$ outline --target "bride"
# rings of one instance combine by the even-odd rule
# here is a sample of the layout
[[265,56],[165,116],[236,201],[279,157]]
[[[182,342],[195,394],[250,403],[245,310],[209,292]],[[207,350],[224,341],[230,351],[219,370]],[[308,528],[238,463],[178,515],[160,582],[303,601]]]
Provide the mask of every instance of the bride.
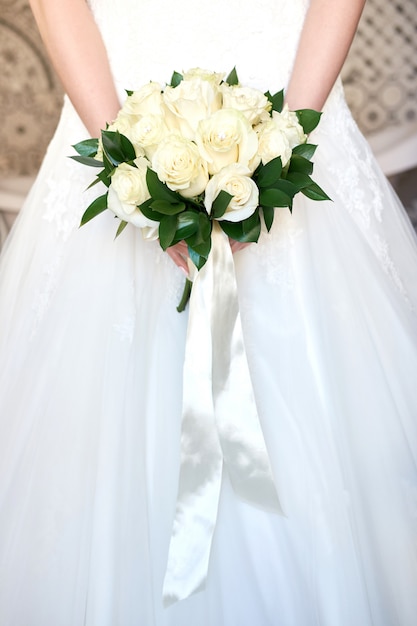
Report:
[[[35,183],[4,250],[0,266],[0,618],[1,626],[332,626],[414,626],[417,613],[417,399],[414,380],[417,369],[417,246],[414,231],[347,110],[338,76],[356,28],[365,0],[200,0],[59,0],[30,0],[45,43],[67,93],[60,122]],[[304,197],[295,199],[293,214],[279,208],[270,234],[263,233],[258,244],[233,246],[243,332],[256,401],[283,516],[241,501],[224,470],[213,542],[203,588],[165,608],[162,597],[178,487],[184,350],[188,314],[175,312],[187,266],[186,251],[179,243],[165,253],[131,226],[114,242],[115,222],[106,212],[79,230],[80,218],[96,192],[86,190],[92,174],[70,159],[71,146],[89,135],[96,136],[117,114],[126,89],[134,89],[150,80],[168,82],[173,72],[197,66],[226,73],[236,65],[241,83],[272,92],[284,87],[289,107],[324,109],[323,118],[310,140],[318,145],[314,177],[334,202],[314,203]],[[178,559],[192,562],[194,536]],[[173,572],[178,590],[185,585],[179,572]]]

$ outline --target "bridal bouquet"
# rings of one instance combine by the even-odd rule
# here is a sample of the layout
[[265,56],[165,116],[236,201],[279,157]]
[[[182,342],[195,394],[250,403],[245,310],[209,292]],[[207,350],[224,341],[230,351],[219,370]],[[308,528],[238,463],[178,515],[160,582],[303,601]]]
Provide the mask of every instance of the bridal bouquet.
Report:
[[[183,371],[183,408],[177,504],[164,581],[164,600],[167,605],[200,589],[206,578],[224,468],[228,473],[235,493],[245,501],[270,511],[282,512],[258,415],[247,361],[240,317],[237,284],[229,238],[242,242],[257,242],[263,226],[270,231],[277,206],[292,208],[294,196],[300,192],[317,201],[328,197],[311,178],[315,145],[307,143],[307,136],[319,123],[320,113],[310,110],[290,111],[283,103],[283,91],[273,95],[240,85],[235,69],[225,80],[221,74],[195,69],[182,74],[174,73],[168,86],[152,82],[130,93],[116,119],[98,138],[76,144],[76,161],[99,168],[96,182],[103,182],[107,191],[91,203],[82,217],[82,225],[108,208],[120,220],[117,235],[130,223],[140,228],[146,238],[157,239],[164,250],[178,242],[185,241],[191,260],[197,269],[191,296]],[[184,296],[177,310],[183,310],[186,300]],[[199,458],[199,472],[195,471],[195,458]],[[185,295],[189,292],[191,282],[187,281]]]
[[187,243],[190,259],[199,271],[206,262],[211,249],[213,221],[217,222],[228,237],[241,242],[257,242],[260,235],[262,219],[268,232],[272,225],[276,207],[288,207],[291,211],[294,196],[300,192],[314,200],[329,199],[324,191],[312,180],[314,145],[307,143],[307,135],[317,126],[321,114],[309,109],[290,111],[283,103],[283,91],[273,95],[240,85],[235,68],[228,76],[196,68],[182,74],[174,72],[170,84],[164,87],[153,81],[133,92],[127,92],[127,98],[115,121],[102,131],[101,138],[83,141],[74,146],[78,156],[72,157],[85,165],[100,168],[94,184],[101,181],[108,190],[92,202],[83,215],[81,225],[86,223],[108,208],[120,221],[116,236],[130,223],[142,229],[146,238],[157,239],[164,250],[182,240]]

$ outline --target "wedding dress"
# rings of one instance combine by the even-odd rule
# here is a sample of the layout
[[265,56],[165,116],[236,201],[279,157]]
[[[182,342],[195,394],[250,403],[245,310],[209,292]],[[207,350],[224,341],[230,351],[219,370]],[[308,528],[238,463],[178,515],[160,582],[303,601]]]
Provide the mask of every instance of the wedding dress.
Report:
[[[414,626],[417,618],[417,247],[415,233],[345,106],[341,84],[335,84],[321,122],[310,141],[318,144],[314,177],[334,201],[318,203],[297,197],[293,213],[278,208],[272,232],[234,256],[244,337],[253,386],[279,498],[285,515],[265,511],[240,500],[225,473],[205,589],[164,609],[162,593],[178,485],[183,365],[187,314],[175,311],[185,278],[156,242],[144,241],[139,231],[129,226],[115,242],[115,220],[106,212],[79,230],[80,217],[96,192],[84,191],[93,178],[90,170],[69,159],[72,145],[88,135],[68,100],[38,177],[2,256],[0,283],[0,625],[5,626]],[[273,92],[286,86],[308,0],[201,0],[91,0],[90,4],[103,35],[120,95],[151,80],[169,81],[173,71],[197,66],[227,73],[235,64],[242,83]]]

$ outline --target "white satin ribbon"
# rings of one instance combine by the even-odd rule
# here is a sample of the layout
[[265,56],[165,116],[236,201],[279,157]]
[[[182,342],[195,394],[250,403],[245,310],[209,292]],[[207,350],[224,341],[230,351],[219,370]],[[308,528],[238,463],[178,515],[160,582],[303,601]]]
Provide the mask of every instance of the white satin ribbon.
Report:
[[227,237],[215,222],[212,237],[212,249],[207,262],[195,278],[191,296],[184,368],[183,409],[181,441],[181,464],[175,517],[173,525],[163,592],[165,606],[185,598],[203,588],[207,575],[211,546],[217,518],[223,468],[224,464],[236,494],[249,503],[283,514],[273,480],[269,459],[256,408],[244,346],[239,310],[233,257]]

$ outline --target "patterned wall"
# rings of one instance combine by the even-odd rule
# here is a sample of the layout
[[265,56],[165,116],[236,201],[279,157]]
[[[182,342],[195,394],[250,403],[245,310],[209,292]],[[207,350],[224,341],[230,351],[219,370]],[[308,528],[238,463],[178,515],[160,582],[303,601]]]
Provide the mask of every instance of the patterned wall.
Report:
[[[0,0],[0,114],[2,119],[0,149],[0,176],[34,174],[38,168],[46,146],[56,124],[62,99],[61,88],[49,64],[26,0]],[[372,133],[392,125],[417,122],[417,0],[368,0],[352,50],[344,70],[344,76],[347,98],[364,133]]]
[[0,176],[11,175],[27,175],[34,174],[38,168],[47,144],[56,124],[62,100],[61,88],[48,62],[29,7],[26,0],[0,0],[0,115],[2,119],[0,149]]
[[368,0],[350,53],[344,68],[343,75],[347,99],[362,130],[366,134],[378,132],[390,126],[417,124],[417,0]]

